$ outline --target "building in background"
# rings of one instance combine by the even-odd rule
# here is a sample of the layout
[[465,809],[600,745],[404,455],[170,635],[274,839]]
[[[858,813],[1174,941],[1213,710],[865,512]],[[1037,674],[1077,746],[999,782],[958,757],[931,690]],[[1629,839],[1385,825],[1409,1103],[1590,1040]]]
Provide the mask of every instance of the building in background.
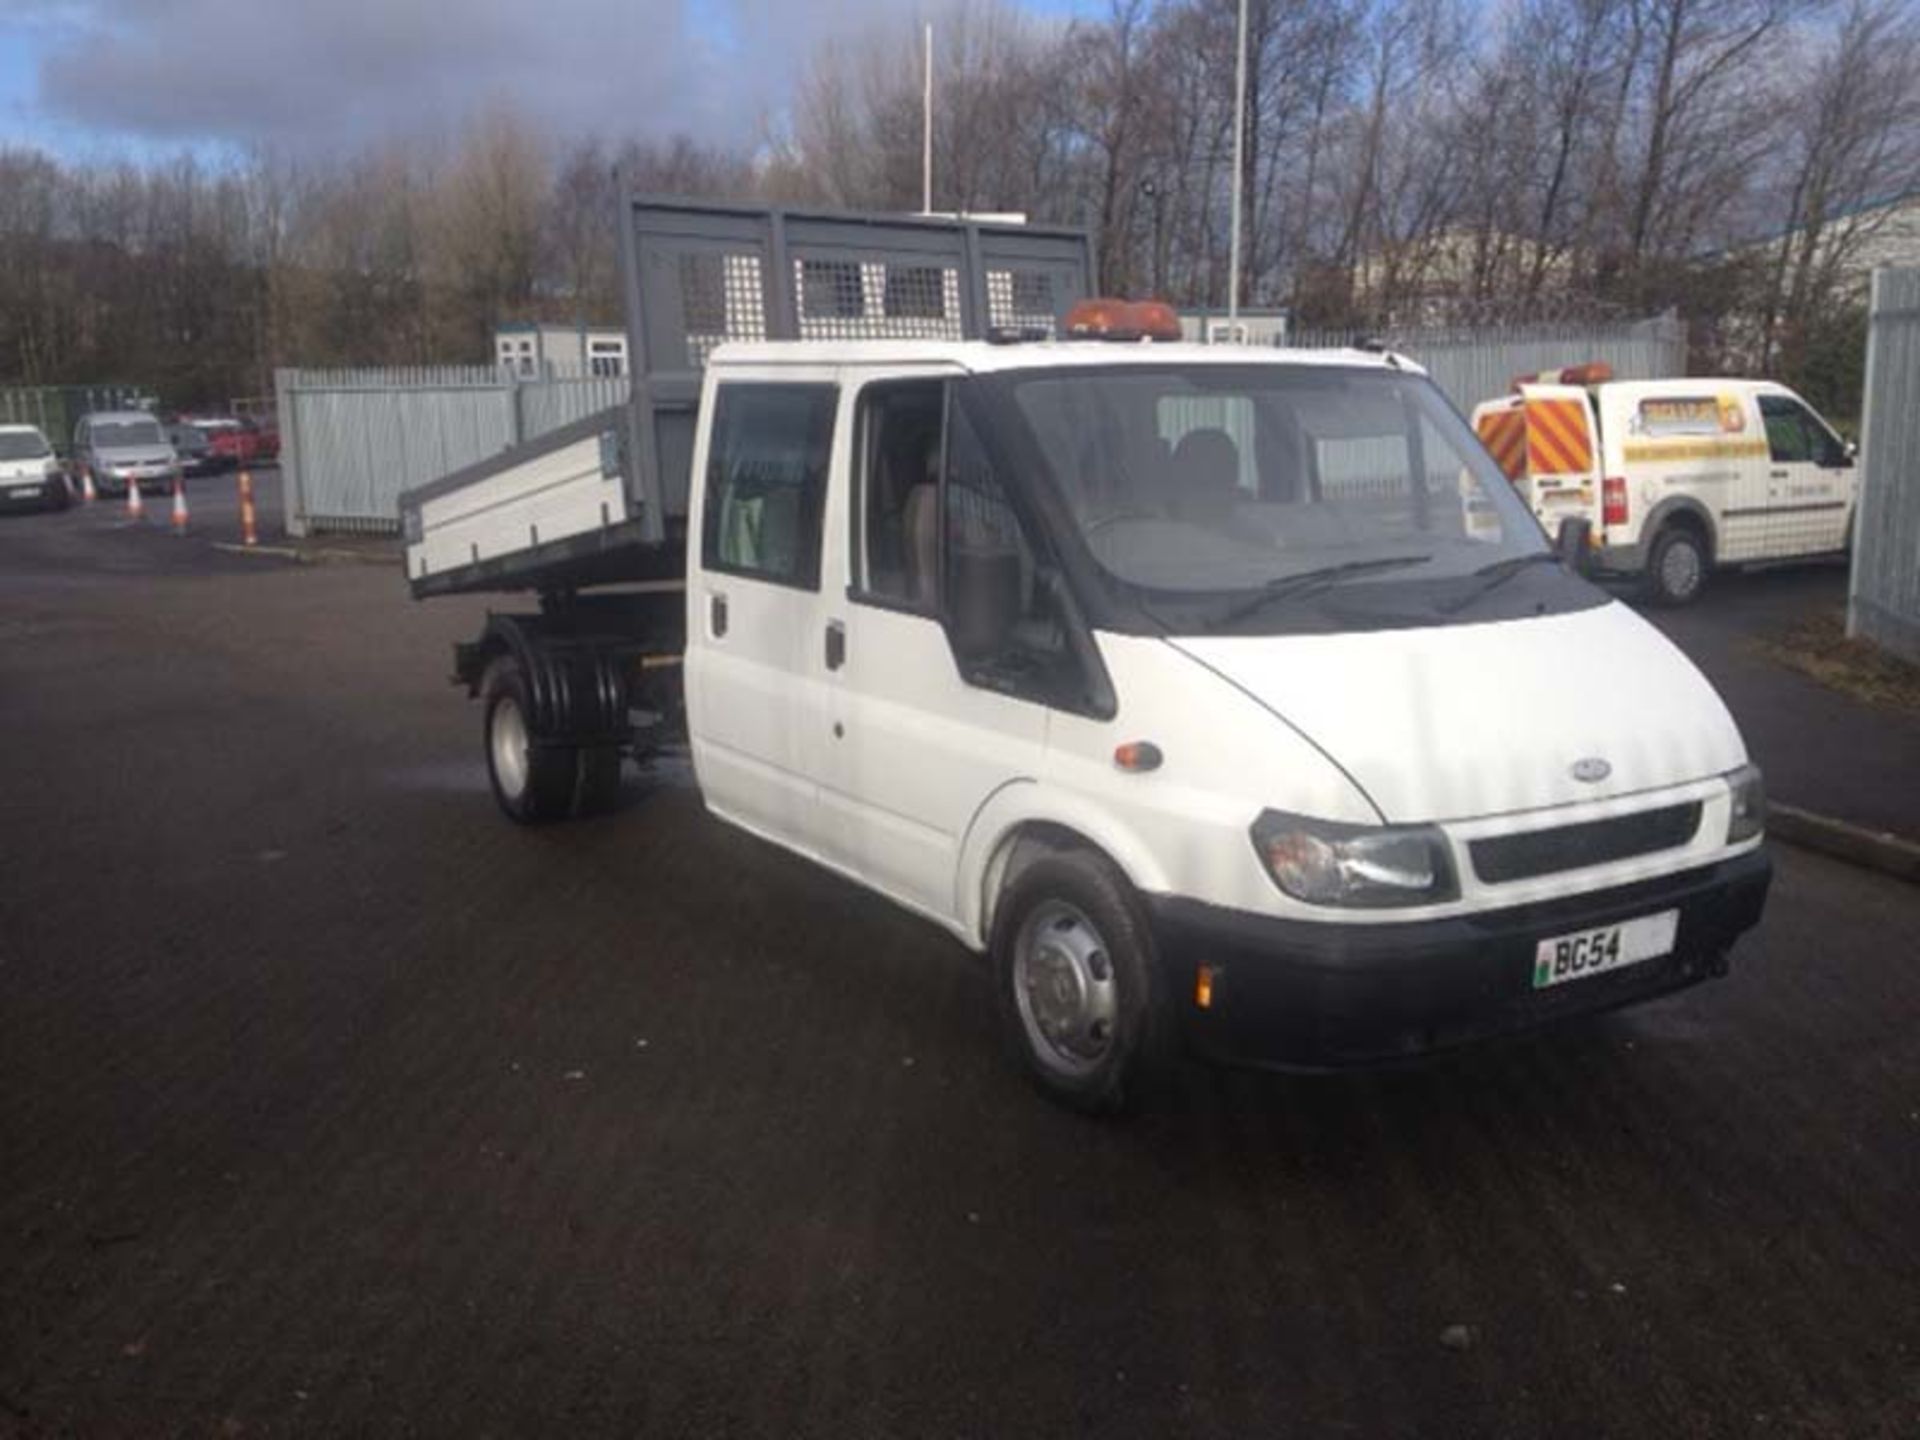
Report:
[[582,376],[617,378],[628,374],[627,335],[623,328],[527,323],[513,323],[500,325],[495,331],[495,361],[499,368],[521,379]]
[[1230,322],[1225,310],[1196,309],[1180,312],[1183,340],[1204,343],[1238,343],[1265,346],[1283,345],[1289,331],[1289,312],[1283,308],[1261,308],[1241,307],[1236,320]]

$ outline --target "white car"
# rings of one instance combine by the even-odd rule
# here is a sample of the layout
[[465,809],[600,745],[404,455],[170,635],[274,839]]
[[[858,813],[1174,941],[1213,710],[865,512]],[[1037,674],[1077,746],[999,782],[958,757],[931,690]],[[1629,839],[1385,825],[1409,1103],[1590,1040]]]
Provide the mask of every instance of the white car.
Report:
[[0,425],[0,509],[64,509],[72,500],[62,466],[43,433],[31,425]]
[[1663,603],[1682,604],[1698,597],[1714,567],[1838,554],[1850,543],[1856,496],[1853,451],[1806,402],[1775,382],[1725,378],[1614,381],[1604,364],[1551,372],[1517,386],[1514,394],[1475,407],[1474,428],[1550,532],[1569,515],[1590,520],[1600,569],[1645,578]]

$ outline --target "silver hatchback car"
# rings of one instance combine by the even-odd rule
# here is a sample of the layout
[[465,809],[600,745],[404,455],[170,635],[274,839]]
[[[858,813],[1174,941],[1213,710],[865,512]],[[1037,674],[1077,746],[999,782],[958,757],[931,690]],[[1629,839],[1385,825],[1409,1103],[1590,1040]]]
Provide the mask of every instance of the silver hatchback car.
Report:
[[82,417],[76,428],[73,449],[74,472],[89,471],[99,492],[123,495],[132,481],[151,489],[169,488],[181,472],[178,457],[158,419],[143,411],[93,412]]

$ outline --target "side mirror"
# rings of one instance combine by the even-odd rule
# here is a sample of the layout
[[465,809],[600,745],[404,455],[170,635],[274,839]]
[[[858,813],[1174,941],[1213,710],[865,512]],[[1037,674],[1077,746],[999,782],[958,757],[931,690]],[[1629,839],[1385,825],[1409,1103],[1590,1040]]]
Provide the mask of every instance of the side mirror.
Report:
[[1593,569],[1591,546],[1592,523],[1587,517],[1575,517],[1563,518],[1556,537],[1555,548],[1560,561],[1576,574],[1587,575]]

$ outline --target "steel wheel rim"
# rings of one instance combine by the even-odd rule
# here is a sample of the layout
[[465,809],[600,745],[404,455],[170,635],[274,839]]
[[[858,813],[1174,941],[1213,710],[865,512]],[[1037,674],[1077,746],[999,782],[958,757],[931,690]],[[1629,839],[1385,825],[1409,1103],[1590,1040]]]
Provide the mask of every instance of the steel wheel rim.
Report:
[[529,735],[523,714],[514,698],[506,695],[497,702],[493,711],[490,741],[495,776],[504,794],[516,800],[524,794],[527,784]]
[[1016,939],[1013,969],[1014,994],[1029,1050],[1047,1068],[1068,1077],[1082,1077],[1096,1070],[1112,1051],[1119,1012],[1119,998],[1114,969],[1107,945],[1085,913],[1065,901],[1049,900],[1038,905],[1023,923]]
[[1699,555],[1691,544],[1685,541],[1677,541],[1668,546],[1661,558],[1661,576],[1668,593],[1678,595],[1690,594],[1697,587],[1701,568]]

